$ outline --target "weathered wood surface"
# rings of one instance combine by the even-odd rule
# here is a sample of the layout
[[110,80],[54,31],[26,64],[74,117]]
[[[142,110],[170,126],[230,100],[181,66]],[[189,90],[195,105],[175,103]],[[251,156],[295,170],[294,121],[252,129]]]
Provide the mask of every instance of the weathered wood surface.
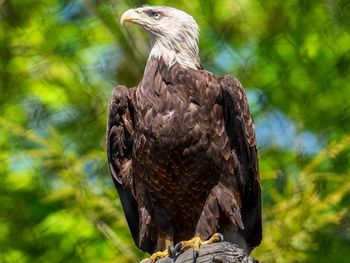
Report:
[[[196,261],[198,263],[256,263],[259,261],[256,261],[248,255],[247,256],[246,252],[237,246],[228,242],[223,242],[219,243],[215,243],[210,245],[202,245],[199,250],[199,254]],[[193,263],[193,251],[194,250],[190,249],[177,256],[176,260],[169,258],[164,258],[157,261],[157,263]]]

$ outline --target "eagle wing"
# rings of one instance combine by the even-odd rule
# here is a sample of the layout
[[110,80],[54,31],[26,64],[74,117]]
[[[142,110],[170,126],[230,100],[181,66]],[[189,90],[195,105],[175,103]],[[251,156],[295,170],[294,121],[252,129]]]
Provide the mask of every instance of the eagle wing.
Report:
[[248,246],[252,248],[260,244],[262,237],[261,204],[260,195],[260,179],[258,165],[258,156],[256,143],[255,130],[251,114],[249,108],[244,90],[240,82],[231,76],[225,76],[223,80],[222,95],[224,114],[225,128],[229,138],[231,147],[237,154],[241,168],[240,184],[241,200],[242,205],[241,209],[241,213],[244,229],[240,231],[246,241]]
[[134,90],[128,89],[124,86],[118,86],[113,90],[109,106],[107,129],[106,137],[107,151],[109,167],[115,185],[119,195],[132,236],[136,244],[138,244],[139,234],[139,216],[137,204],[134,193],[131,158],[132,152],[132,137],[133,131],[132,118],[132,109],[131,96]]

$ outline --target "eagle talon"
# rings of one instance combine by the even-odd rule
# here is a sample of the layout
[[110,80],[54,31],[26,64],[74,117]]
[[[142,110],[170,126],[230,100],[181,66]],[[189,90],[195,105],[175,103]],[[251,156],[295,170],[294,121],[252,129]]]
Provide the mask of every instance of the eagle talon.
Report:
[[182,241],[176,244],[174,248],[174,254],[183,252],[188,249],[192,248],[193,250],[193,254],[194,262],[196,262],[196,258],[197,258],[199,253],[198,250],[202,244],[211,244],[221,242],[225,241],[224,240],[224,236],[220,233],[215,233],[207,240],[203,240],[198,236],[194,237],[191,239],[187,241]]
[[211,238],[201,243],[202,244],[210,244],[222,242],[224,241],[224,238],[222,234],[220,233],[216,233],[214,234],[213,234]]
[[159,251],[152,254],[149,258],[144,259],[139,263],[154,263],[158,260],[162,258],[164,258],[169,256],[169,248],[163,251]]
[[220,233],[216,233],[219,235],[220,241],[218,242],[223,242],[224,240],[224,236]]
[[182,243],[180,242],[176,244],[174,248],[174,252],[176,256],[176,253],[181,251],[182,245]]
[[168,246],[167,253],[168,251],[168,256],[171,258],[175,258],[176,254],[175,248],[172,246]]
[[181,253],[191,248],[193,249],[193,254],[194,262],[196,262],[195,259],[198,255],[197,255],[199,247],[205,242],[198,236],[196,236],[191,239],[186,241],[182,241],[175,245],[175,252],[177,253]]
[[207,241],[205,242],[209,242],[205,244],[217,243],[225,241],[224,240],[224,238],[222,234],[220,233],[216,233]]
[[197,262],[197,258],[199,255],[199,253],[197,249],[194,249],[193,252],[193,263],[196,263]]

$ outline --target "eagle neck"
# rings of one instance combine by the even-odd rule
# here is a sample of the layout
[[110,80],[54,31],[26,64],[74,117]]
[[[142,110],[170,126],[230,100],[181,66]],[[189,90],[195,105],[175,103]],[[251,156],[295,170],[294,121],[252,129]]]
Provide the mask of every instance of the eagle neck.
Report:
[[151,59],[163,60],[167,67],[170,67],[176,63],[185,68],[200,69],[201,67],[198,44],[198,40],[194,39],[190,41],[176,40],[167,39],[164,37],[157,37],[157,38],[150,36],[152,47],[147,64]]

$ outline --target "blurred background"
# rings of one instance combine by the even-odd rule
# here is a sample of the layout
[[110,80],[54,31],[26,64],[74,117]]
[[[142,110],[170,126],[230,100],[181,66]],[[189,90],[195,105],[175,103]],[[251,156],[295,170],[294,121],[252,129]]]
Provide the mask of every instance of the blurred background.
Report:
[[0,0],[0,262],[136,262],[145,256],[133,243],[115,190],[107,168],[105,145],[106,110],[111,90],[116,84],[136,85],[141,78],[150,47],[147,36],[133,24],[120,29],[119,18],[124,10],[145,4],[174,6],[193,15],[201,28],[200,47],[203,66],[219,75],[235,74],[245,86],[255,120],[259,147],[263,201],[263,221],[264,237],[261,246],[253,252],[253,256],[265,262],[349,262],[350,250],[350,0],[279,0],[161,1],[109,0]]

